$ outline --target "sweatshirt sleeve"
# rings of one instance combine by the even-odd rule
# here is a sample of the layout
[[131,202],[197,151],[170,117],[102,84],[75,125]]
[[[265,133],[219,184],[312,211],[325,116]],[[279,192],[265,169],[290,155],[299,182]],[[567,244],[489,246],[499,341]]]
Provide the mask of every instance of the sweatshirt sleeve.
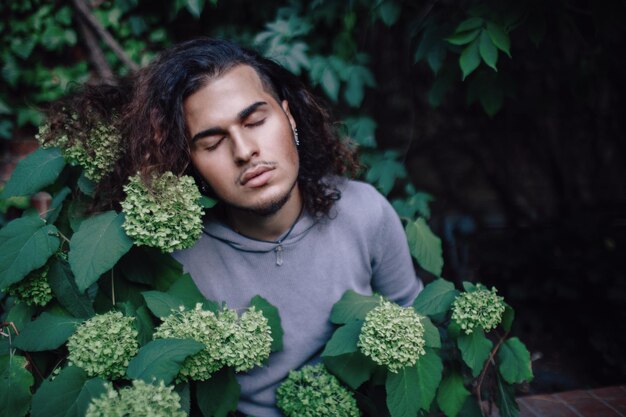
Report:
[[421,280],[417,277],[413,265],[404,228],[397,214],[389,202],[376,191],[380,205],[379,218],[372,230],[375,234],[372,238],[376,242],[372,259],[372,287],[374,291],[403,306],[407,306],[411,304],[423,287]]

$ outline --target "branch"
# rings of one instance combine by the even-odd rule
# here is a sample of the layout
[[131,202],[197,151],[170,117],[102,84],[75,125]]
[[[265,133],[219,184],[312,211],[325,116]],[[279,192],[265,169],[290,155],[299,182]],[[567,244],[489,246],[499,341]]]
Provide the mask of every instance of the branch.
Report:
[[77,21],[79,30],[84,40],[87,47],[91,62],[100,78],[108,82],[112,82],[114,79],[114,74],[101,49],[93,32],[82,17],[82,15],[79,15]]
[[[482,396],[481,397],[482,384],[484,379],[490,363],[494,363],[494,359],[495,355],[504,341],[508,335],[509,331],[506,331],[502,337],[501,337],[496,345],[492,350],[487,360],[486,361],[484,366],[479,377],[478,382],[476,386],[476,393],[478,400],[479,405],[481,412],[485,411],[483,409]],[[487,415],[491,414],[490,410]]]
[[81,0],[72,0],[75,8],[79,13],[79,16],[83,18],[91,27],[95,32],[113,51],[120,60],[129,68],[133,71],[137,71],[139,67],[136,63],[131,60],[120,45],[113,37],[100,23],[95,17],[86,3]]

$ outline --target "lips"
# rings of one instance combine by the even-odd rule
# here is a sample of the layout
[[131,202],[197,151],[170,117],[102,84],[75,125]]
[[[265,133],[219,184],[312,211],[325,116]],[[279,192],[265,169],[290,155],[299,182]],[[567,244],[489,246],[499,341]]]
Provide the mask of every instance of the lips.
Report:
[[265,165],[259,165],[245,172],[240,181],[241,185],[258,186],[265,182],[260,180],[267,176],[262,175],[274,169],[274,167]]

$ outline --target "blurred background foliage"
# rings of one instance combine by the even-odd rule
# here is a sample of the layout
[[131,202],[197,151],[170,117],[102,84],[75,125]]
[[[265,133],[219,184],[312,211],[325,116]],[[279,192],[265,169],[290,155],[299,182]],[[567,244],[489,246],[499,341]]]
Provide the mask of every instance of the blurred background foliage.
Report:
[[[529,391],[543,392],[626,382],[626,335],[621,324],[626,321],[626,166],[624,66],[626,1],[465,0],[295,0],[279,2],[274,0],[26,0],[0,2],[0,58],[1,62],[0,141],[4,156],[12,143],[33,137],[46,106],[82,83],[110,82],[148,63],[162,48],[196,36],[224,37],[257,49],[305,79],[329,104],[337,116],[339,132],[360,146],[365,178],[388,196],[403,218],[426,217],[444,242],[446,265],[442,276],[454,281],[473,280],[496,286],[518,312],[518,333],[535,355],[535,380]],[[424,281],[434,278],[423,271]]]

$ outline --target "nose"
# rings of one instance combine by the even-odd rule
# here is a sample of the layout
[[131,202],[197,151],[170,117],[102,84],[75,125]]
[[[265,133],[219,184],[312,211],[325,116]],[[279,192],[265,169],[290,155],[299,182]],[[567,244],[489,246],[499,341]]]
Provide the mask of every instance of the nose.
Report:
[[246,135],[239,131],[231,133],[232,144],[233,148],[233,156],[234,160],[237,165],[243,165],[247,163],[252,159],[259,154],[259,147],[256,139],[250,135]]

